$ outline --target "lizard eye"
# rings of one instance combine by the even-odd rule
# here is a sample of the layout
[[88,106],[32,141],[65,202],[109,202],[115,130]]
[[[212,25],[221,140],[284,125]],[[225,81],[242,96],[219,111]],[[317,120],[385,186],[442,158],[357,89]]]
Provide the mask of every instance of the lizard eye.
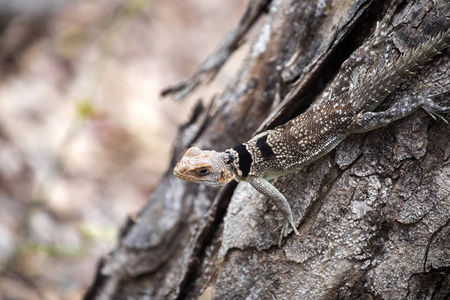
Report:
[[203,176],[210,174],[210,172],[211,172],[209,168],[205,167],[203,167],[197,170],[198,175]]

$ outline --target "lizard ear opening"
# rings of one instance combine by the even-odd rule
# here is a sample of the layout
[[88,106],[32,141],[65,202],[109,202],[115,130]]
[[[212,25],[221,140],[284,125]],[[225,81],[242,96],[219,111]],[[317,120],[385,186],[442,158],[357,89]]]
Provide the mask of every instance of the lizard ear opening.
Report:
[[218,182],[224,182],[222,181],[226,180],[226,170],[224,169],[222,169],[220,174],[218,178],[217,179]]
[[218,185],[222,186],[233,180],[235,177],[235,175],[226,171],[224,168],[220,173],[216,180],[218,184]]

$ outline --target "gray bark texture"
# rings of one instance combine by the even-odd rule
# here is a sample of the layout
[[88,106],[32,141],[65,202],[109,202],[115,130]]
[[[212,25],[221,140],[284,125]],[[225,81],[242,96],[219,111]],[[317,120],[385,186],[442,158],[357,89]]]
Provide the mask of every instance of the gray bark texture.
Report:
[[[450,126],[440,119],[435,120],[424,111],[419,110],[410,116],[378,130],[351,136],[330,153],[298,172],[276,179],[274,183],[290,202],[302,238],[290,234],[280,249],[277,245],[279,231],[275,231],[279,214],[273,204],[246,183],[232,183],[219,190],[185,182],[173,176],[170,168],[146,206],[135,219],[130,219],[124,227],[116,249],[100,262],[97,277],[84,298],[94,299],[450,299]],[[228,88],[205,107],[199,103],[189,122],[181,128],[174,147],[172,168],[189,146],[222,151],[246,141],[257,132],[280,125],[321,101],[330,85],[335,84],[341,65],[363,42],[372,38],[377,24],[395,4],[391,1],[293,0],[253,0],[239,25],[227,36],[219,50],[200,69],[203,78],[196,77],[194,86],[207,83],[205,77],[212,78],[222,64],[212,63],[216,54],[221,56],[215,61],[223,62],[224,49],[235,50],[244,36],[242,26],[259,26],[247,59]],[[375,65],[395,58],[449,27],[450,7],[448,0],[401,1],[389,22],[392,32],[386,42],[372,48],[373,63],[359,67],[361,72],[369,72]],[[450,58],[448,49],[389,97],[380,109],[408,94],[436,95],[435,102],[450,106]],[[188,81],[163,92],[182,98],[193,85]]]

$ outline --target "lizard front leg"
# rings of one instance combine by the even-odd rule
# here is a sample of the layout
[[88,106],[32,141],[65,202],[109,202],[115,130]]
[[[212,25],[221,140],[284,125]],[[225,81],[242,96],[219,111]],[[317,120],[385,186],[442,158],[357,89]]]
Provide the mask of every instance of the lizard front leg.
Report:
[[405,117],[420,107],[427,111],[434,119],[436,115],[440,117],[446,122],[448,122],[439,115],[441,113],[446,113],[450,112],[450,107],[441,106],[432,101],[429,97],[420,96],[416,95],[417,96],[408,96],[395,103],[385,111],[377,112],[362,112],[357,115],[347,129],[349,134],[352,133],[358,133],[365,132],[385,126],[394,121]]
[[277,207],[283,214],[284,224],[282,224],[282,228],[280,236],[278,245],[281,247],[282,238],[287,236],[289,225],[293,228],[294,231],[297,236],[301,236],[298,231],[293,221],[293,217],[291,209],[289,204],[286,199],[280,191],[274,187],[271,183],[264,179],[259,177],[251,176],[246,177],[246,181],[250,184],[259,192],[271,199]]

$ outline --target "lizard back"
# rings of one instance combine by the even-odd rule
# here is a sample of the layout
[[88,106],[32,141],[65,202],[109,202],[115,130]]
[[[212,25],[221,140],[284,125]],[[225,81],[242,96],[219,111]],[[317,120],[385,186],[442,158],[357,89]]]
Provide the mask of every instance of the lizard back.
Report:
[[369,59],[362,54],[368,54],[368,45],[363,45],[342,65],[337,82],[330,90],[328,97],[318,105],[314,106],[306,112],[280,126],[257,135],[249,141],[235,148],[241,156],[247,157],[242,162],[243,175],[263,176],[267,179],[274,178],[296,170],[328,153],[350,134],[346,131],[350,122],[361,112],[373,111],[386,97],[414,75],[437,55],[450,46],[450,28],[401,56],[386,66],[376,69],[365,77],[363,82],[359,83],[354,73],[354,66],[365,62]]

